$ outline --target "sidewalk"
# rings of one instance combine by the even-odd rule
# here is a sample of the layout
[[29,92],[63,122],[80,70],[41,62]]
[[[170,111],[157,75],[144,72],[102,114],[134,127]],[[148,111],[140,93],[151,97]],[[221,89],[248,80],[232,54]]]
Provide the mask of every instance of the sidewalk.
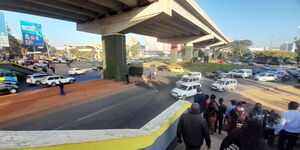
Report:
[[109,80],[95,80],[86,82],[74,84],[69,84],[65,85],[65,89],[66,95],[64,96],[59,95],[59,87],[54,87],[42,89],[21,93],[14,94],[10,95],[0,96],[0,124],[5,121],[32,114],[39,112],[46,111],[54,109],[54,110],[59,108],[72,106],[75,105],[99,98],[111,95],[117,92],[124,91],[135,85],[127,85],[122,82],[116,82]]

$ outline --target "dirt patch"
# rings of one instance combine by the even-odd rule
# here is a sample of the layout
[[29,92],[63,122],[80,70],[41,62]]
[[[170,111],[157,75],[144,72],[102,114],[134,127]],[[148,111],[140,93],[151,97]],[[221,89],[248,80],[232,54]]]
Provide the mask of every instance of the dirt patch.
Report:
[[258,102],[267,107],[278,111],[280,112],[284,112],[287,111],[287,106],[290,101],[295,101],[299,103],[300,103],[300,97],[299,92],[300,94],[300,89],[297,88],[292,86],[285,86],[279,88],[259,89],[248,90],[238,93],[242,96],[246,98],[250,99],[255,102]]
[[135,85],[127,85],[122,82],[116,82],[109,80],[93,80],[95,81],[90,81],[82,83],[65,85],[65,89],[66,95],[61,97],[59,94],[59,88],[55,87],[43,89],[27,92],[10,95],[2,96],[0,98],[0,123],[9,120],[23,116],[39,112],[41,111],[63,107],[76,103],[82,103],[88,101],[92,99],[99,98],[118,92],[124,91],[134,86]]

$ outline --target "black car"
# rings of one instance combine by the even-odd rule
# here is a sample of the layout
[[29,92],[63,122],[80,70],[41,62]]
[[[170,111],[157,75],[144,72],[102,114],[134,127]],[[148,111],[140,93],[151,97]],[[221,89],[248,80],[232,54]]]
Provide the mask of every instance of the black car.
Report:
[[17,93],[19,88],[16,84],[15,82],[4,82],[0,83],[0,91],[6,91],[10,93],[11,94]]
[[164,65],[160,65],[162,66],[158,66],[157,69],[157,70],[161,71],[168,70],[168,67]]
[[225,76],[225,73],[221,71],[218,71],[214,72],[208,73],[205,75],[209,78],[221,78]]

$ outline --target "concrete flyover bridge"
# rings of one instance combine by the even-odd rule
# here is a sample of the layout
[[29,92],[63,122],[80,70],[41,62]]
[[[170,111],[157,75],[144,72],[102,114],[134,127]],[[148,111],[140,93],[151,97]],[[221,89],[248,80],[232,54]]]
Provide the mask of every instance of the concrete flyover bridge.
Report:
[[172,44],[173,53],[175,53],[176,44],[187,44],[187,51],[186,55],[192,55],[194,48],[216,48],[230,42],[229,40],[194,0],[53,0],[49,1],[43,0],[0,0],[0,9],[25,13],[54,18],[69,21],[76,22],[78,30],[102,35],[102,39],[105,58],[104,62],[105,77],[109,79],[124,80],[125,78],[126,52],[125,47],[125,38],[124,34],[129,33],[135,33],[157,37],[160,41]]

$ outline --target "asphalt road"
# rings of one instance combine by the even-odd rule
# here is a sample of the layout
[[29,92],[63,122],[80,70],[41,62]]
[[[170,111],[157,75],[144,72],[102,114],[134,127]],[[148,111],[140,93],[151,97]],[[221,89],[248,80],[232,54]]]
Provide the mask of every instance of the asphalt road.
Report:
[[[181,75],[167,72],[158,72],[160,82],[153,85],[137,84],[137,87],[128,90],[111,96],[102,98],[83,104],[41,116],[38,115],[34,117],[25,117],[21,120],[26,120],[24,122],[9,126],[8,128],[1,128],[7,130],[52,130],[56,129],[61,130],[92,129],[139,128],[148,122],[172,104],[178,100],[170,96],[171,89],[175,87],[175,82],[181,78]],[[222,97],[225,99],[225,103],[228,103],[232,99],[240,100],[237,93],[247,89],[260,88],[269,88],[284,85],[291,85],[295,84],[295,78],[287,82],[259,82],[249,79],[238,79],[238,88],[234,91],[229,91],[219,92],[210,90],[209,85],[215,81],[204,77],[201,81],[204,94],[215,94],[217,98]],[[191,96],[187,101],[193,101]]]
[[[137,84],[137,87],[128,90],[108,97],[103,98],[83,104],[38,117],[33,118],[31,117],[23,118],[24,122],[9,126],[8,128],[1,128],[5,130],[62,130],[97,129],[105,129],[140,128],[168,107],[177,101],[177,100],[169,95],[169,91],[173,86],[173,84],[168,84],[160,83],[151,87],[144,84]],[[172,82],[178,79],[176,76],[171,78]]]

